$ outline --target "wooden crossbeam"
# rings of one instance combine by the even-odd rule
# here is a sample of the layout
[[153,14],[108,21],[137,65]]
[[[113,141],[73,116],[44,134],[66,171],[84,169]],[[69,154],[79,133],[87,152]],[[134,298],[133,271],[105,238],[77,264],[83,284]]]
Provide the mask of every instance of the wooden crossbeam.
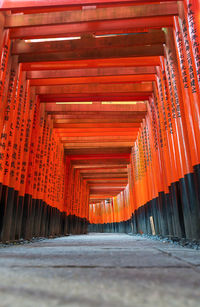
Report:
[[60,123],[54,122],[54,128],[71,128],[69,129],[76,128],[82,129],[89,128],[99,128],[97,129],[104,128],[114,128],[112,129],[119,128],[138,128],[140,127],[140,123],[103,123],[66,123]]
[[[128,161],[124,160],[118,160],[113,162],[111,160],[110,164],[109,161],[105,160],[102,160],[102,161],[98,163],[98,160],[95,164],[94,162],[90,164],[89,165],[88,161],[84,161],[74,164],[73,167],[78,169],[79,168],[85,167],[92,168],[101,167],[101,166],[103,167],[107,165],[108,167],[108,165],[112,166],[127,165],[128,163]],[[113,163],[115,162],[115,164]]]
[[[102,166],[100,167],[95,169],[95,173],[98,172],[102,172],[102,171],[104,172],[109,171],[107,172],[112,171],[110,172],[118,170],[120,173],[120,171],[125,172],[127,172],[127,166],[117,166],[119,167],[111,166],[107,167],[109,166],[102,167]],[[94,174],[94,170],[86,168],[83,167],[83,168],[78,171],[81,173],[85,173],[83,172],[92,173]]]
[[[101,5],[123,5],[135,3],[135,4],[142,3],[147,3],[166,2],[166,0],[139,0],[141,1],[135,0],[75,0],[77,1],[71,0],[57,0],[55,3],[55,0],[42,0],[38,1],[32,0],[14,0],[16,1],[10,0],[2,0],[0,4],[0,10],[2,10],[21,11],[19,12],[30,10],[37,9],[40,11],[43,9],[49,10],[47,9],[52,8],[55,10],[55,8],[61,9],[64,7],[70,7],[72,8],[78,6],[78,7]],[[168,0],[168,2],[170,1],[174,1],[172,0]]]
[[[91,204],[95,203],[99,203],[104,200],[109,199],[111,197],[109,193],[109,195],[105,193],[100,195],[98,194],[90,194],[90,196],[89,200]],[[115,196],[114,194],[113,196]]]
[[112,161],[114,159],[128,159],[131,157],[128,155],[118,154],[114,155],[110,155],[104,154],[106,155],[102,155],[96,154],[98,155],[78,155],[70,156],[70,160],[73,161],[83,160],[87,159],[87,161],[92,161],[106,159],[110,161]]
[[142,67],[123,67],[99,68],[77,69],[62,70],[32,71],[28,71],[27,74],[27,79],[39,79],[58,78],[62,78],[83,77],[96,77],[101,76],[132,75],[156,74],[156,70],[155,67],[151,66],[145,66],[147,67],[140,66]]
[[84,149],[86,148],[78,149],[65,149],[65,153],[66,155],[83,154],[97,154],[104,153],[102,154],[109,153],[113,153],[111,154],[119,153],[123,153],[130,154],[131,152],[131,147],[123,147],[109,148],[103,147],[105,148],[90,148]]
[[109,187],[105,188],[99,189],[90,189],[90,194],[92,195],[94,194],[99,195],[103,194],[101,195],[106,195],[106,198],[112,197],[117,195],[118,194],[125,189],[124,188],[124,187],[112,189]]
[[87,148],[97,148],[112,147],[110,148],[119,147],[129,147],[133,146],[135,140],[136,140],[137,134],[134,141],[128,142],[118,142],[118,143],[110,141],[111,142],[103,142],[105,143],[99,142],[98,143],[96,142],[78,143],[64,143],[63,145],[65,149],[70,149]]
[[58,37],[79,36],[89,33],[95,33],[96,35],[115,34],[123,33],[144,32],[148,29],[160,29],[163,27],[169,27],[173,26],[173,16],[155,16],[154,18],[150,17],[127,19],[111,20],[101,21],[97,21],[78,23],[74,23],[66,25],[54,25],[30,27],[18,28],[12,28],[10,32],[11,39],[31,39],[48,38],[52,37],[54,38]]
[[107,20],[111,20],[129,18],[153,17],[157,16],[176,15],[178,14],[177,6],[177,2],[175,1],[167,4],[163,3],[159,3],[147,5],[129,6],[124,6],[119,9],[118,7],[98,8],[97,9],[69,11],[53,12],[36,14],[14,15],[9,15],[6,17],[5,26],[7,28],[40,26],[49,25],[69,24],[74,23],[86,22]]
[[59,110],[50,111],[54,109],[53,108],[51,109],[50,110],[48,106],[48,109],[46,109],[47,114],[52,115],[60,116],[64,116],[66,120],[66,118],[74,120],[85,119],[90,119],[95,122],[95,119],[101,120],[105,119],[106,122],[111,120],[114,119],[118,122],[119,119],[120,121],[120,115],[121,117],[121,121],[123,122],[127,120],[127,122],[137,122],[135,123],[141,122],[142,118],[146,115],[146,110],[144,111],[127,111],[129,110],[123,111],[124,110],[118,111],[117,110],[111,111],[107,110],[103,111],[99,110],[95,111],[79,111],[73,110],[75,111],[63,110],[64,111],[57,109]]
[[72,85],[50,86],[40,86],[36,87],[36,94],[63,94],[68,93],[66,94],[73,93],[105,93],[122,93],[126,92],[131,93],[152,92],[153,88],[152,87],[152,82],[143,82],[145,83],[137,84],[105,84],[96,84]]
[[105,182],[109,182],[107,183],[111,182],[120,183],[122,182],[127,183],[128,179],[129,178],[121,177],[117,177],[119,178],[113,177],[109,177],[108,179],[102,178],[92,178],[94,179],[88,178],[90,179],[85,178],[89,184],[94,184],[98,183],[99,184],[105,184]]
[[112,37],[108,37],[96,38],[92,36],[86,37],[76,40],[63,41],[33,42],[27,42],[23,40],[14,40],[12,47],[12,55],[27,54],[31,54],[38,53],[36,54],[45,53],[58,53],[63,52],[63,50],[70,52],[80,52],[80,50],[100,49],[111,48],[127,47],[134,46],[143,46],[148,45],[161,44],[165,43],[165,39],[164,32],[160,30],[150,30],[149,32],[143,33],[138,33],[127,35],[119,35]]
[[93,199],[90,200],[89,198],[89,204],[96,204],[100,203],[108,198],[109,197],[101,197],[103,198]]
[[117,184],[122,183],[120,182],[127,183],[128,179],[128,177],[112,177],[106,178],[102,177],[98,177],[96,178],[88,178],[90,179],[83,178],[90,184],[94,184],[99,183],[97,184],[102,184],[102,185],[106,183],[104,182],[115,182]]
[[83,125],[88,123],[91,124],[99,124],[104,123],[108,124],[127,123],[134,124],[140,126],[141,120],[140,116],[139,118],[130,117],[126,118],[126,116],[119,117],[121,116],[114,117],[110,116],[106,116],[106,118],[100,117],[93,117],[89,116],[85,118],[79,116],[78,119],[74,114],[74,118],[68,118],[68,116],[66,115],[51,115],[51,117],[53,120],[54,118],[56,123],[61,123],[76,124],[80,125],[83,124]]
[[[97,137],[104,136],[113,136],[114,133],[117,136],[128,136],[136,138],[138,133],[137,131],[135,132],[124,131],[114,132],[116,133],[112,132],[103,131],[95,132],[62,132],[56,131],[58,136],[61,138],[63,137],[72,136],[76,137],[77,136],[81,136],[85,137],[92,136],[99,136]],[[132,145],[127,145],[130,146]],[[109,146],[109,143],[108,144]]]
[[146,74],[144,75],[133,75],[113,76],[105,76],[93,77],[63,78],[57,78],[37,79],[33,79],[30,81],[30,85],[33,86],[40,86],[57,85],[78,84],[88,84],[92,83],[105,84],[109,83],[113,84],[120,83],[135,83],[149,81],[154,81],[156,77],[155,76],[154,74]]
[[[72,166],[76,169],[80,169],[85,168],[92,169],[96,170],[95,169],[100,167],[104,167],[108,166],[108,164],[105,164],[100,163],[96,164],[92,164],[90,165],[84,164],[80,164],[78,165],[76,164]],[[116,167],[116,168],[122,165],[126,165],[126,163],[111,163],[113,164],[109,164],[109,167]]]
[[105,193],[100,195],[96,193],[97,194],[90,194],[90,196],[89,200],[91,204],[96,203],[98,203],[104,200],[111,198],[112,196],[116,196],[114,195],[107,194]]
[[140,56],[138,57],[127,57],[129,58],[124,57],[109,59],[98,59],[78,60],[63,61],[63,60],[58,61],[40,62],[33,62],[23,63],[22,68],[23,70],[27,71],[50,70],[57,69],[55,70],[75,69],[79,68],[84,69],[82,68],[99,67],[97,68],[104,67],[128,67],[132,66],[136,67],[141,66],[156,66],[160,64],[160,57],[158,56],[151,56],[143,57],[145,56]]
[[112,192],[120,193],[126,186],[126,184],[119,186],[112,186],[114,187],[107,185],[109,186],[95,186],[90,188],[90,193],[93,194],[98,193],[96,194],[100,193],[104,193],[106,190],[106,193],[114,193]]
[[[113,177],[111,176],[116,176],[113,178],[117,180],[119,177],[120,181],[123,177],[124,180],[127,180],[128,177],[127,174],[124,174],[124,176],[121,172],[121,174],[119,173],[120,174],[114,173],[116,174],[109,174],[111,175],[104,173],[101,174],[102,177],[102,174],[105,181],[108,180],[108,181]],[[95,181],[99,179],[101,179],[100,176],[96,175],[98,176],[88,176],[82,175],[82,179],[83,177],[88,182],[94,179]]]
[[89,200],[89,204],[95,204],[100,203],[108,198],[108,197],[105,196],[101,198],[100,197],[93,199],[95,198],[90,198]]
[[124,48],[124,47],[115,48],[109,47],[111,48],[91,49],[82,49],[77,52],[71,51],[63,51],[59,53],[55,53],[25,54],[19,55],[19,62],[23,63],[28,62],[47,62],[75,60],[96,59],[101,59],[126,57],[130,57],[163,56],[164,54],[163,44],[154,44],[156,45],[136,46],[132,46]]
[[93,190],[95,189],[97,191],[101,190],[105,190],[110,189],[108,190],[124,189],[126,187],[127,183],[122,183],[118,184],[110,182],[111,183],[101,184],[89,184],[90,189]]
[[[62,137],[61,139],[61,143],[66,144],[67,147],[68,143],[70,145],[71,143],[78,144],[84,144],[82,145],[89,143],[102,143],[106,148],[105,144],[108,143],[113,142],[111,143],[129,142],[130,142],[132,145],[136,137],[126,136],[117,136],[115,137],[119,139],[118,140],[113,138],[116,136],[111,136],[106,138],[104,137],[77,137],[81,139],[81,140],[76,140],[76,137],[72,137],[68,136],[70,137]],[[85,140],[82,140],[83,138]]]
[[113,93],[106,92],[108,93],[72,93],[42,94],[39,95],[41,103],[42,102],[48,103],[63,102],[101,102],[108,101],[106,102],[113,101],[144,101],[149,99],[149,96],[153,93],[151,92],[141,92],[133,93],[135,92],[123,93],[119,93],[111,92]]
[[138,128],[101,128],[79,128],[59,128],[61,129],[57,128],[54,130],[61,135],[69,134],[73,133],[78,135],[78,133],[83,134],[89,134],[91,133],[95,135],[96,132],[97,136],[100,132],[100,134],[103,133],[110,135],[114,135],[115,131],[116,133],[125,132],[126,132],[133,135],[138,132]]
[[[107,112],[107,115],[113,115],[108,112],[115,112],[115,115],[121,115],[118,112],[133,112],[129,115],[137,115],[140,116],[140,111],[143,116],[142,112],[146,112],[147,108],[146,107],[146,103],[140,102],[138,103],[129,105],[125,105],[105,104],[97,103],[99,104],[89,104],[91,105],[85,104],[61,104],[45,103],[45,110],[48,111],[60,111],[71,112],[76,111],[78,116],[80,111],[82,115],[99,115],[104,114],[101,112]],[[137,90],[137,89],[141,90],[145,87],[137,84],[130,88]],[[100,112],[102,113],[98,113],[96,112]],[[128,115],[130,114],[129,113],[126,114]]]
[[107,174],[109,176],[113,176],[113,174],[122,174],[127,175],[127,167],[122,167],[118,168],[114,168],[106,169],[108,168],[104,169],[103,168],[97,169],[95,170],[95,174],[93,170],[84,169],[80,170],[80,173],[84,176],[88,177],[95,176],[101,176],[105,174]]
[[93,132],[98,134],[98,132],[104,132],[109,133],[107,134],[114,132],[112,133],[119,132],[128,132],[133,133],[138,131],[138,127],[128,127],[130,128],[125,127],[121,127],[117,128],[117,127],[96,128],[97,127],[93,128],[92,127],[90,128],[55,128],[55,131],[62,134],[63,133],[69,133],[73,132],[77,133],[81,133],[86,132],[84,133],[90,132],[88,133]]
[[132,142],[136,139],[134,137],[128,136],[121,136],[111,135],[113,136],[109,136],[103,137],[105,136],[100,137],[96,136],[87,137],[83,137],[79,136],[80,137],[74,137],[70,136],[64,137],[61,138],[61,143],[67,144],[70,143],[84,143],[82,144],[89,142],[89,143],[94,142],[99,142],[103,143],[112,142]]

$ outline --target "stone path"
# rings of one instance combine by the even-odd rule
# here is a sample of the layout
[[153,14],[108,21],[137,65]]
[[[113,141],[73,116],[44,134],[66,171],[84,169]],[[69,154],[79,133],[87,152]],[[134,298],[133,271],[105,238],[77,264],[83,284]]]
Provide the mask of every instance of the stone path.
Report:
[[200,306],[200,251],[190,249],[137,236],[130,236],[123,234],[88,234],[90,235],[74,236],[46,240],[29,244],[0,248],[0,306],[24,307],[78,306],[114,306],[149,307]]

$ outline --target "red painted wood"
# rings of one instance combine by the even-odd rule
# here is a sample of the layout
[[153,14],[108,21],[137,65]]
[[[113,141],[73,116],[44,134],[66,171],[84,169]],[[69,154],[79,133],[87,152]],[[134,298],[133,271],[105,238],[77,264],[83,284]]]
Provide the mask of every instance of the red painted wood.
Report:
[[159,56],[150,56],[146,57],[136,57],[122,58],[124,57],[109,59],[97,59],[99,60],[91,59],[85,60],[61,61],[63,60],[53,62],[53,61],[49,62],[25,63],[22,64],[22,69],[26,71],[50,70],[54,69],[58,70],[62,70],[69,69],[97,67],[97,68],[104,67],[124,67],[137,66],[135,67],[144,66],[155,66],[160,64],[160,60]]
[[147,67],[140,66],[142,67],[124,67],[98,68],[78,69],[60,70],[38,71],[28,71],[27,74],[27,78],[30,79],[39,79],[58,78],[62,78],[81,77],[94,77],[101,76],[132,75],[149,74],[153,74],[157,73],[155,67],[151,66],[145,66]]
[[85,33],[94,33],[98,35],[116,33],[130,33],[139,31],[143,31],[149,29],[160,29],[163,27],[169,27],[173,26],[173,16],[164,16],[160,17],[150,17],[134,19],[126,19],[106,21],[88,22],[70,24],[66,26],[64,25],[53,25],[51,26],[16,28],[11,29],[10,34],[12,39],[30,39],[43,38],[58,37],[79,36]]
[[[140,1],[136,0],[87,0],[57,0],[55,3],[55,0],[43,0],[39,1],[29,0],[23,0],[19,1],[15,0],[2,0],[0,4],[0,10],[15,10],[21,11],[29,9],[37,9],[41,10],[43,8],[47,9],[52,7],[55,8],[59,7],[76,6],[85,6],[109,4],[110,5],[118,4],[123,5],[129,3],[148,3],[165,2],[165,0],[144,0]],[[174,1],[172,0],[167,0],[170,1]]]
[[143,75],[134,75],[114,76],[107,76],[89,77],[69,78],[58,78],[38,79],[34,79],[30,81],[30,85],[33,86],[43,86],[56,85],[77,84],[82,84],[99,83],[97,84],[108,83],[136,83],[148,81],[155,81],[155,75],[153,74],[147,74]]
[[55,41],[41,42],[27,42],[23,40],[17,40],[13,42],[12,49],[12,54],[16,54],[45,53],[59,53],[64,51],[62,50],[73,51],[79,53],[80,50],[88,50],[100,48],[114,48],[136,46],[140,46],[164,43],[165,39],[164,32],[161,30],[149,30],[148,32],[142,33],[136,33],[128,35],[121,35],[95,38],[92,34],[85,35],[80,38],[82,39],[74,40]]

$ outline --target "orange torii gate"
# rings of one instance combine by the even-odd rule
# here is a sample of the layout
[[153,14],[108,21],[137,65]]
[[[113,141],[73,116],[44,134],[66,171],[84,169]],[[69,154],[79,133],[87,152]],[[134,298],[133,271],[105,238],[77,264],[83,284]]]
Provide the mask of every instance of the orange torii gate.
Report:
[[198,0],[171,1],[105,0],[72,0],[13,1],[5,0],[0,3],[0,181],[0,236],[2,241],[16,240],[22,237],[29,239],[33,236],[52,236],[69,233],[86,233],[88,224],[91,230],[151,233],[153,228],[158,235],[184,237],[191,239],[200,239],[199,187],[200,183],[200,70],[199,21],[200,5]]

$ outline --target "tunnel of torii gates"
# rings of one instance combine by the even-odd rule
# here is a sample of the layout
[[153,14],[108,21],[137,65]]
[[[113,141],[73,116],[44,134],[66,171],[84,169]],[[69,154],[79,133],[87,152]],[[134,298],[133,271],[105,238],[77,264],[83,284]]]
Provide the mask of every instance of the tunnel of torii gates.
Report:
[[139,233],[199,240],[200,236],[200,0],[173,1],[141,0],[42,0],[38,1],[24,0],[0,0],[0,200],[0,234],[2,242],[39,237],[86,233],[90,231]]

